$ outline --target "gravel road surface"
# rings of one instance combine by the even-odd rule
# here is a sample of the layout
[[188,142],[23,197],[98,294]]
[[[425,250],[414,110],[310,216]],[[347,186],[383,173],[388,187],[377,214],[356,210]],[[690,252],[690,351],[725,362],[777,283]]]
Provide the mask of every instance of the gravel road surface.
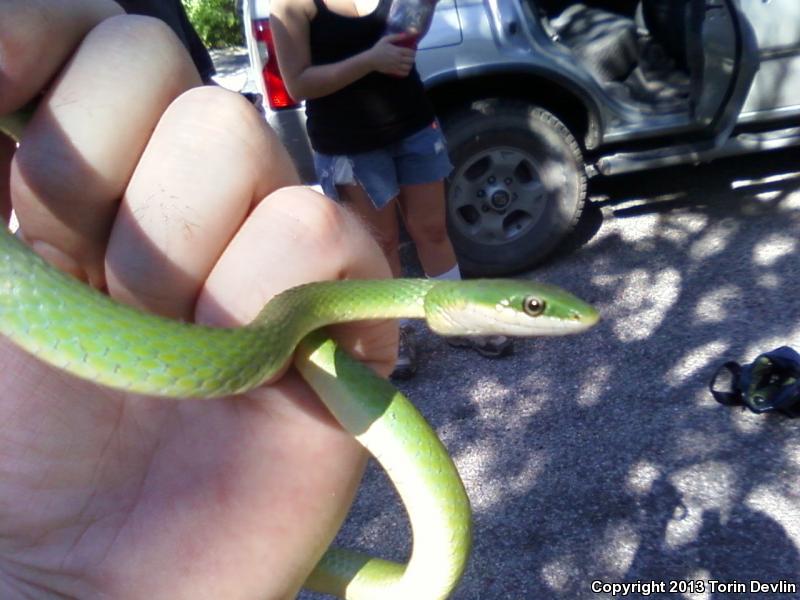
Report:
[[[800,349],[800,152],[792,151],[591,183],[592,204],[582,227],[580,248],[522,276],[558,284],[594,303],[604,316],[601,325],[575,338],[519,341],[512,358],[495,362],[451,347],[419,326],[421,367],[415,379],[401,386],[433,425],[455,459],[474,507],[474,553],[454,600],[535,599],[602,600],[623,595],[591,591],[593,582],[652,584],[625,598],[695,599],[800,599],[800,422],[773,415],[761,416],[716,404],[706,389],[709,378],[723,360],[751,361],[757,354],[787,343]],[[383,474],[371,464],[352,511],[336,543],[401,560],[408,554],[410,535],[402,508]],[[241,67],[246,58],[237,53],[214,56],[222,68],[221,83],[237,89],[252,87]],[[770,592],[751,593],[750,580],[783,585]]]
[[[706,387],[716,367],[728,359],[749,363],[757,354],[787,343],[800,349],[800,151],[766,156],[742,158],[699,168],[676,169],[594,184],[581,248],[523,276],[561,285],[595,304],[604,319],[593,331],[573,338],[518,341],[514,357],[496,362],[449,346],[419,325],[421,367],[415,379],[401,386],[434,426],[454,458],[474,507],[474,553],[455,600],[532,599],[603,599],[623,596],[592,592],[592,583],[653,583],[650,597],[701,600],[727,598],[800,598],[800,420],[756,415],[716,404]],[[401,559],[407,555],[409,535],[404,513],[382,472],[371,466],[338,543]],[[750,580],[795,584],[794,593],[750,593]],[[627,598],[648,597],[645,586]]]

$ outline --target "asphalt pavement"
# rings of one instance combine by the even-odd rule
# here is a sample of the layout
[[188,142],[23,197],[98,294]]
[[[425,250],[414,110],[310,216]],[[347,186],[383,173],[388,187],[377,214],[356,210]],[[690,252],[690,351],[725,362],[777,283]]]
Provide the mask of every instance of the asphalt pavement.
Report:
[[[614,599],[610,584],[651,584],[624,598],[694,599],[800,599],[800,422],[775,415],[760,415],[716,404],[706,388],[714,369],[727,359],[749,362],[758,354],[784,344],[800,347],[800,152],[794,151],[591,182],[592,203],[573,248],[524,276],[560,285],[596,305],[604,319],[594,330],[576,337],[517,341],[515,356],[494,361],[454,348],[418,325],[420,367],[416,378],[400,386],[432,424],[451,453],[462,476],[474,509],[474,552],[454,600],[537,599]],[[404,513],[386,477],[372,464],[337,543],[402,561],[408,555],[410,535]],[[751,593],[751,580],[783,585],[767,592]],[[414,272],[413,253],[406,249],[410,269]]]

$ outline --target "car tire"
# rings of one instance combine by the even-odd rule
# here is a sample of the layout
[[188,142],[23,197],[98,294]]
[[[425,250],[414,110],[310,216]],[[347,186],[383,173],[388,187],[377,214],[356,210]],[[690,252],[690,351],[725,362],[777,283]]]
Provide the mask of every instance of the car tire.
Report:
[[441,118],[454,169],[447,181],[447,215],[449,232],[463,272],[471,276],[494,276],[523,271],[542,261],[574,228],[579,219],[586,201],[586,175],[581,149],[571,132],[550,112],[523,102],[500,99],[477,101],[467,109]]

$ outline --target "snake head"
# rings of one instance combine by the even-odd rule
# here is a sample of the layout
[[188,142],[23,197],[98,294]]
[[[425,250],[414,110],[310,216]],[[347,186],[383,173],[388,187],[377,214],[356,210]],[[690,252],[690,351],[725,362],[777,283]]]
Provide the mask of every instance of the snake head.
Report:
[[437,283],[427,294],[424,301],[426,319],[432,330],[441,335],[502,335],[526,337],[533,336],[554,336],[580,333],[594,326],[599,320],[599,314],[592,306],[558,287],[524,280],[513,280],[494,279]]

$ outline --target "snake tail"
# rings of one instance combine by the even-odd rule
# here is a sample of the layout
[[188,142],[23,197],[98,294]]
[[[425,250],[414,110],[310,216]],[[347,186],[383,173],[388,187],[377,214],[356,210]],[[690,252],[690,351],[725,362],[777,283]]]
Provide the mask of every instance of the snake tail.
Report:
[[[315,391],[325,394],[326,404],[334,416],[375,458],[388,473],[407,511],[411,524],[413,545],[408,564],[404,565],[337,548],[328,550],[305,584],[307,588],[353,600],[385,599],[389,600],[420,599],[440,600],[449,596],[465,569],[471,545],[471,517],[469,500],[455,466],[447,451],[434,432],[410,401],[387,381],[376,377],[364,366],[339,349],[333,341],[318,332],[301,341],[295,364]],[[352,397],[364,398],[356,411],[353,407]],[[418,493],[420,489],[430,490],[425,494]]]

